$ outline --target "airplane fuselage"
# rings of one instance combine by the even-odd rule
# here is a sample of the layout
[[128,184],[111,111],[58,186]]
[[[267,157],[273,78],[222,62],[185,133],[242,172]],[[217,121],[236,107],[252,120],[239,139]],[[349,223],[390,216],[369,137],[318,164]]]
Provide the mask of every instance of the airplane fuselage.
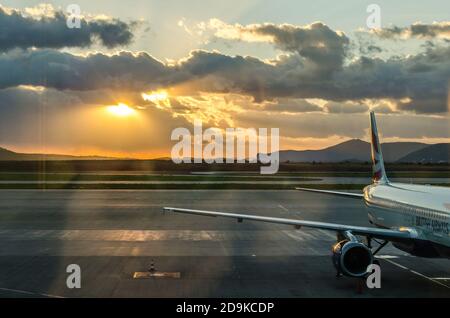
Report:
[[413,255],[425,257],[445,257],[450,258],[450,189],[443,187],[397,183],[374,183],[364,188],[364,200],[368,210],[369,221],[377,227],[388,228],[407,228],[414,229],[417,233],[417,239],[406,244],[399,242],[393,242],[394,246]]

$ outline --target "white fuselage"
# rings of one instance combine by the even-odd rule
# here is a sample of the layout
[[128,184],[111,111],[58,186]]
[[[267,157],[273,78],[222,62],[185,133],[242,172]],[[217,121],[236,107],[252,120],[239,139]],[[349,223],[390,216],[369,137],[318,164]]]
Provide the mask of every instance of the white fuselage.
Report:
[[[371,223],[379,227],[390,228],[411,228],[417,231],[419,241],[429,243],[436,249],[438,255],[429,257],[447,257],[450,249],[450,188],[432,186],[395,183],[375,183],[364,188],[364,200],[368,208],[369,219]],[[413,247],[403,248],[394,244],[396,246],[413,254],[418,254],[410,251]]]

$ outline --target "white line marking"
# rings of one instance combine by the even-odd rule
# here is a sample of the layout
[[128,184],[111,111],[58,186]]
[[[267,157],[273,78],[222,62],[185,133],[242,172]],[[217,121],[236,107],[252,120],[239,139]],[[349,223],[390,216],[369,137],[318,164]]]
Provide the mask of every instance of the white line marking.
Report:
[[330,233],[330,231],[323,230],[321,229],[316,230],[321,233],[324,237],[327,237],[333,240],[336,240],[336,236]]
[[48,297],[49,298],[63,298],[65,297],[53,295],[49,294],[32,292],[28,291],[14,289],[6,288],[1,288],[0,286],[0,290],[5,291],[6,291],[23,294]]
[[301,237],[301,233],[299,236],[296,231],[296,233],[292,233],[285,230],[282,230],[282,234],[283,233],[289,237],[289,238],[299,241],[303,241],[305,240]]
[[395,259],[399,258],[399,256],[389,255],[376,255],[375,258],[380,259]]
[[426,279],[439,285],[444,287],[448,289],[450,289],[450,286],[440,282],[439,280],[434,280],[436,279],[427,276],[416,271],[410,269],[389,259],[383,259],[386,261],[396,266],[406,270],[418,276]]
[[280,204],[277,206],[279,207],[286,212],[289,212],[289,210],[282,205]]

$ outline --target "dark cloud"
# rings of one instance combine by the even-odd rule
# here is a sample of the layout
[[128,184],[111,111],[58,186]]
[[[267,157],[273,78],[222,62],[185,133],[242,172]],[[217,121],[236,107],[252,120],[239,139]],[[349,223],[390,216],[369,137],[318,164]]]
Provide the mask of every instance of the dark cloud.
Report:
[[81,28],[67,28],[67,15],[62,11],[55,11],[48,15],[43,15],[38,17],[25,15],[21,11],[15,10],[7,10],[0,6],[0,51],[10,50],[16,48],[28,48],[32,47],[41,48],[86,47],[88,47],[97,42],[108,48],[129,44],[133,37],[132,29],[136,22],[126,23],[117,19],[93,19],[81,18]]
[[[437,98],[433,96],[419,96],[409,101],[397,103],[397,109],[400,110],[410,111],[413,110],[417,113],[440,113],[448,111],[448,107],[446,101],[441,98]],[[442,96],[445,97],[447,96]]]
[[212,19],[206,24],[209,29],[215,30],[214,37],[229,40],[236,40],[248,42],[265,42],[273,44],[279,49],[288,52],[298,53],[303,59],[304,65],[308,68],[311,75],[315,75],[317,73],[332,72],[341,68],[346,55],[348,46],[350,42],[346,35],[341,32],[332,30],[326,25],[320,22],[316,22],[305,26],[299,26],[288,24],[274,24],[270,23],[243,25],[237,24],[231,25],[217,19]]
[[365,55],[373,55],[379,53],[380,53],[384,50],[381,47],[376,45],[371,44],[366,46],[361,46],[360,49],[360,53],[364,54]]
[[276,25],[272,24],[254,25],[248,27],[246,31],[265,36],[272,36],[275,44],[281,49],[286,51],[295,52],[315,64],[318,68],[329,71],[339,69],[342,65],[346,55],[346,51],[349,40],[343,33],[332,30],[326,25],[320,22],[316,22],[306,27],[302,27],[290,25]]
[[134,54],[127,52],[122,52],[111,56],[103,54],[91,54],[85,57],[52,50],[31,50],[27,51],[12,51],[8,53],[0,54],[0,88],[24,85],[44,86],[59,89],[86,90],[94,90],[104,88],[119,88],[125,90],[135,90],[144,88],[153,83],[162,83],[164,75],[168,74],[168,68],[163,64],[145,53]]
[[190,94],[201,91],[216,93],[235,93],[253,96],[256,102],[278,98],[319,98],[332,101],[359,101],[365,99],[388,99],[402,101],[398,104],[401,109],[423,113],[436,113],[447,112],[448,83],[450,76],[450,47],[435,47],[417,55],[392,58],[385,60],[374,58],[363,57],[352,62],[331,74],[311,75],[301,56],[295,55],[285,56],[269,63],[252,57],[228,56],[217,52],[193,51],[189,57],[172,66],[163,63],[145,53],[133,54],[125,51],[114,55],[96,54],[85,56],[77,56],[52,50],[11,51],[0,55],[0,88],[14,87],[20,85],[35,85],[70,90],[86,90],[115,89],[138,92],[161,87],[187,87]]
[[450,47],[442,48],[430,49],[423,53],[402,58],[392,58],[387,60],[362,58],[351,64],[335,77],[336,85],[340,92],[342,100],[355,100],[367,98],[389,98],[401,100],[409,98],[410,102],[401,104],[402,109],[422,113],[440,113],[447,112],[448,83],[450,78]]
[[13,107],[24,109],[28,109],[34,105],[50,105],[53,107],[70,107],[83,103],[77,96],[65,94],[66,93],[53,89],[46,89],[42,87],[29,88],[27,87],[14,87],[0,90],[0,110],[7,110]]
[[334,73],[311,77],[301,58],[295,55],[282,58],[269,64],[253,58],[235,57],[225,56],[219,53],[199,51],[193,52],[189,59],[185,60],[179,67],[196,79],[193,88],[207,91],[244,93],[253,96],[257,102],[281,97],[302,98],[319,98],[336,101],[357,101],[365,99],[410,99],[416,102],[403,105],[403,109],[423,113],[436,113],[447,112],[447,104],[448,84],[450,76],[450,47],[438,47],[416,55],[405,57],[396,57],[385,60],[376,58],[362,57],[345,66],[341,70]]
[[408,27],[401,27],[395,26],[387,28],[378,29],[371,31],[382,38],[390,39],[395,38],[409,38],[413,37],[424,38],[434,38],[438,37],[450,39],[450,22],[444,21],[446,22],[435,22],[431,24],[415,23]]

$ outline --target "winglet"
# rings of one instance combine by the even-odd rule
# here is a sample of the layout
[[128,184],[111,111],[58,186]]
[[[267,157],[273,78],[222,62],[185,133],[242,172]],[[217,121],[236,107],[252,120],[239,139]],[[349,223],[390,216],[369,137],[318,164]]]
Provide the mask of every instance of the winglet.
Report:
[[376,121],[374,112],[370,112],[370,123],[371,145],[371,150],[372,164],[373,174],[372,179],[374,183],[388,183],[388,179],[386,175],[382,153],[381,147],[379,139]]

